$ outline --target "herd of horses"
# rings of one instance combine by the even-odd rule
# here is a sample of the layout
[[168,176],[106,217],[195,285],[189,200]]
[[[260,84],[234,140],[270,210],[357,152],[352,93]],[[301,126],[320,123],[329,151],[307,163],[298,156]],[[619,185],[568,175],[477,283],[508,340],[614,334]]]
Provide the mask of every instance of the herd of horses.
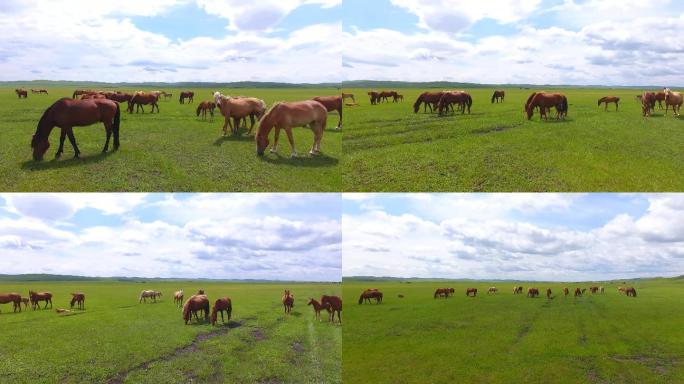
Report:
[[655,109],[656,102],[658,104],[660,109],[662,109],[662,102],[665,102],[665,114],[666,116],[671,105],[675,117],[680,116],[681,108],[684,101],[684,96],[679,92],[672,92],[669,88],[665,88],[663,91],[657,92],[645,92],[640,95],[637,95],[636,100],[642,103],[642,113],[644,117],[649,117]]
[[[0,304],[13,304],[13,308],[14,312],[21,312],[23,303],[24,309],[28,309],[29,304],[33,310],[41,309],[40,303],[45,302],[43,309],[47,309],[48,305],[53,309],[53,294],[50,292],[37,292],[29,289],[27,297],[23,297],[17,293],[0,293]],[[85,294],[82,292],[71,293],[70,307],[72,310],[76,306],[77,309],[85,310]],[[67,310],[58,308],[56,311],[61,314]]]
[[[27,98],[28,94],[28,90],[20,88],[19,89],[15,89],[15,93],[17,94],[18,98]],[[45,89],[30,89],[31,93],[34,94],[43,94],[47,95],[49,94],[47,90]]]

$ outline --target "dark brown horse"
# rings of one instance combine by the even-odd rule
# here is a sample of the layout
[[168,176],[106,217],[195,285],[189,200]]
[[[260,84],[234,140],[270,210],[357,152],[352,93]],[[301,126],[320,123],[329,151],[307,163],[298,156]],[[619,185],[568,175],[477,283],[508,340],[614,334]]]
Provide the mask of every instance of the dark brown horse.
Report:
[[477,294],[477,288],[467,288],[466,291],[466,296],[470,296],[472,292],[472,297],[475,297]]
[[45,301],[45,305],[44,309],[46,309],[49,302],[51,309],[52,307],[52,297],[53,295],[49,292],[37,292],[30,290],[29,295],[30,301],[34,310],[39,307],[39,301]]
[[629,287],[625,289],[625,293],[627,296],[636,297],[637,297],[637,293],[634,287]]
[[495,90],[491,99],[491,103],[496,103],[503,102],[505,97],[505,91],[501,90]]
[[547,299],[551,299],[552,291],[550,288],[547,288],[546,295]]
[[107,92],[106,94],[105,92],[105,97],[110,100],[116,101],[121,103],[122,102],[130,102],[131,99],[133,95],[128,93],[116,92]]
[[225,322],[223,314],[225,310],[227,316],[227,320],[230,321],[232,312],[232,302],[230,298],[226,297],[222,298],[216,300],[214,305],[211,311],[211,324],[215,325],[217,321],[217,314],[219,313],[221,314],[222,322],[223,324]]
[[24,305],[24,309],[27,309],[30,302],[30,300],[27,296],[26,298],[22,297],[21,300],[21,301]]
[[185,99],[188,99],[188,103],[192,103],[194,100],[194,92],[190,91],[183,91],[181,92],[180,93],[179,102],[180,104],[184,104],[185,103]]
[[569,294],[569,290],[566,286],[563,290],[565,296],[567,296]]
[[320,303],[316,300],[312,298],[311,297],[307,303],[308,306],[313,306],[315,313],[315,319],[321,321],[320,314],[321,311],[325,309],[329,312],[329,316],[330,316],[331,308],[329,302],[325,305],[324,305]]
[[86,94],[82,95],[80,99],[82,100],[93,99],[103,99],[107,98],[104,94],[98,93],[88,93],[90,94]]
[[655,107],[656,99],[656,94],[652,92],[644,92],[641,97],[642,107],[642,113],[644,117],[650,117],[651,114]]
[[543,119],[547,119],[547,112],[551,107],[555,107],[557,112],[556,120],[563,119],[567,116],[568,108],[568,104],[566,96],[556,93],[534,92],[528,99],[526,106],[527,119],[531,121],[535,108],[539,108],[541,117]]
[[75,304],[76,305],[78,306],[78,309],[85,310],[85,294],[81,292],[77,292],[75,293],[71,293],[72,297],[71,301],[70,302],[70,308],[73,309]]
[[582,296],[582,292],[583,293],[581,289],[580,288],[576,288],[574,292],[574,296],[576,297],[578,296]]
[[654,93],[655,100],[658,104],[659,109],[663,109],[662,103],[665,101],[666,97],[666,92],[664,91],[659,91]]
[[285,313],[290,313],[292,308],[294,304],[294,298],[290,291],[291,290],[285,290],[284,294],[282,298],[282,302],[283,304]]
[[337,313],[339,323],[341,324],[341,320],[342,300],[339,296],[333,296],[323,295],[321,298],[321,305],[325,306],[327,305],[330,307],[329,312],[329,321],[332,321],[334,324],[335,313]]
[[159,109],[158,102],[159,94],[155,93],[148,93],[140,91],[134,94],[131,98],[128,105],[128,112],[133,114],[133,107],[136,106],[136,113],[141,110],[144,114],[144,109],[143,105],[151,105],[152,107],[150,113],[154,113],[155,107],[159,114]]
[[451,105],[456,104],[460,107],[462,114],[464,114],[467,107],[469,115],[471,110],[472,102],[472,97],[466,92],[457,91],[455,92],[443,92],[442,96],[438,102],[438,110],[440,115],[446,113]]
[[25,89],[15,89],[15,93],[17,94],[18,98],[27,98],[28,93],[27,92]]
[[413,106],[414,110],[414,114],[418,112],[421,104],[424,104],[424,112],[426,112],[426,108],[430,108],[431,113],[437,108],[438,104],[441,97],[444,92],[441,91],[437,92],[424,92],[419,95],[415,102]]
[[598,100],[598,106],[599,106],[603,103],[605,103],[605,109],[603,110],[607,111],[609,102],[610,103],[614,103],[616,107],[615,111],[618,111],[620,98],[615,96],[606,96]]
[[4,304],[11,303],[13,304],[13,311],[16,312],[18,311],[21,312],[21,304],[22,300],[21,296],[17,293],[0,293],[0,304]]
[[371,298],[376,300],[376,304],[378,304],[382,303],[383,296],[382,292],[375,290],[367,290],[363,291],[359,298],[358,304],[362,304],[365,301],[371,302]]
[[61,129],[59,149],[56,154],[57,159],[62,154],[65,137],[68,136],[77,158],[80,154],[73,132],[73,126],[87,126],[99,122],[104,124],[106,132],[106,141],[102,152],[108,152],[110,138],[113,132],[115,150],[119,148],[120,107],[118,103],[110,100],[103,99],[81,100],[74,100],[67,98],[62,98],[50,106],[43,114],[39,122],[35,133],[32,138],[31,145],[33,149],[33,158],[37,161],[41,160],[50,146],[48,138],[52,130],[55,126]]
[[598,292],[599,288],[598,286],[593,286],[589,287],[589,289],[592,294],[596,294]]
[[319,96],[312,99],[319,102],[325,106],[328,112],[337,111],[339,116],[339,120],[336,130],[340,130],[342,127],[342,109],[343,105],[341,96]]
[[275,103],[264,115],[259,122],[255,136],[257,155],[262,156],[269,143],[268,137],[271,130],[275,127],[274,142],[270,150],[271,154],[277,152],[279,133],[281,129],[285,129],[291,148],[291,157],[297,157],[292,130],[293,127],[307,126],[312,130],[314,137],[313,144],[311,150],[309,151],[310,155],[316,155],[320,153],[320,145],[327,121],[327,109],[319,102],[312,100],[307,100],[299,102],[283,102]]
[[530,298],[538,297],[539,295],[539,290],[536,288],[528,288],[527,297]]
[[198,311],[204,311],[205,317],[205,321],[209,321],[209,301],[206,295],[192,295],[186,302],[183,307],[182,314],[183,319],[187,325],[191,318],[194,313],[196,321],[199,321],[197,314]]
[[378,103],[379,93],[376,91],[369,91],[368,93],[368,97],[369,95],[371,105],[374,105]]
[[198,105],[196,112],[198,117],[199,117],[201,112],[202,118],[205,121],[207,114],[208,111],[210,115],[210,119],[213,120],[214,112],[215,107],[216,109],[216,103],[212,101],[201,101]]

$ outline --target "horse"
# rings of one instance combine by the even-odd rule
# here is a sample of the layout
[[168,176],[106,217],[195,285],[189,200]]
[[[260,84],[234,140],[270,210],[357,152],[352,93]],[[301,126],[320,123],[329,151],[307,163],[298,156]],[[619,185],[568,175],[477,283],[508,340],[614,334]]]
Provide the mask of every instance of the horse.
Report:
[[658,104],[659,109],[663,110],[662,103],[663,102],[664,102],[666,98],[666,92],[664,91],[659,91],[654,93],[655,97],[655,100]]
[[282,298],[282,302],[284,307],[284,312],[288,314],[291,312],[291,308],[293,307],[294,303],[294,298],[292,294],[291,296],[290,290],[285,290],[285,292]]
[[103,94],[99,93],[88,93],[90,94],[85,94],[80,97],[80,100],[95,99],[104,99],[107,97]]
[[77,95],[78,96],[86,94],[95,93],[100,93],[99,91],[91,90],[86,90],[78,89],[73,92],[72,99],[75,99]]
[[406,297],[402,294],[398,294],[397,297],[399,298],[403,298]]
[[334,296],[322,295],[321,298],[321,304],[325,306],[329,306],[328,313],[329,311],[329,321],[334,323],[335,313],[337,313],[339,323],[341,324],[341,320],[342,300],[339,296]]
[[17,94],[18,98],[27,98],[28,93],[27,92],[25,89],[15,89],[15,93]]
[[[223,133],[225,137],[227,134],[227,128],[230,126],[232,133],[237,136],[240,120],[244,118],[250,117],[252,123],[248,132],[250,135],[254,125],[254,118],[262,118],[266,109],[266,105],[264,101],[260,99],[251,97],[232,97],[224,95],[219,92],[214,92],[214,100],[217,106],[224,117]],[[231,117],[235,123],[231,126]]]
[[472,104],[472,97],[468,93],[460,91],[455,92],[444,92],[437,103],[439,116],[443,114],[445,109],[448,111],[449,106],[453,104],[458,104],[460,107],[463,115],[467,106],[469,115]]
[[569,294],[569,290],[566,286],[564,289],[563,287],[564,296],[567,296]]
[[655,93],[651,92],[644,92],[641,99],[642,103],[642,113],[644,117],[650,117],[652,111],[654,110],[655,106],[656,99],[654,98],[656,97]]
[[39,95],[40,94],[44,94],[48,95],[48,91],[45,89],[42,89],[38,90]]
[[630,287],[625,289],[625,294],[629,297],[637,297],[637,293],[634,287]]
[[574,296],[576,297],[578,296],[582,296],[582,292],[583,293],[580,288],[576,288],[574,292]]
[[49,302],[51,309],[52,307],[52,297],[53,295],[49,292],[36,292],[29,289],[29,296],[31,304],[33,309],[40,308],[39,303],[41,301],[45,301],[44,309],[46,309]]
[[180,290],[175,292],[174,295],[174,304],[176,304],[180,307],[182,305],[184,297],[184,293],[182,289]]
[[184,105],[186,97],[188,99],[188,103],[192,103],[194,100],[194,92],[190,91],[181,91],[180,94],[179,99],[179,103]]
[[388,97],[392,97],[393,101],[393,102],[397,102],[397,95],[398,95],[396,91],[382,91],[378,93],[377,98],[381,103],[383,101],[388,102]]
[[21,301],[21,303],[25,304],[24,305],[24,309],[27,309],[28,307],[28,303],[29,305],[30,299],[28,298],[23,298],[22,296]]
[[72,297],[71,301],[70,302],[70,308],[73,309],[75,304],[78,306],[78,309],[85,310],[85,294],[81,292],[77,292],[75,293],[71,293]]
[[374,105],[378,103],[378,99],[379,93],[375,91],[370,91],[367,93],[369,97],[371,105]]
[[146,299],[151,297],[156,304],[156,298],[161,295],[161,293],[153,290],[142,290],[140,294],[139,299],[139,303],[140,303],[144,301],[146,304]]
[[381,292],[377,290],[367,290],[363,291],[359,298],[358,304],[362,304],[364,301],[368,301],[370,303],[371,299],[375,299],[376,300],[376,304],[378,304],[382,303],[383,296],[382,292]]
[[521,286],[517,286],[513,288],[513,294],[522,294],[523,290],[523,287]]
[[418,112],[421,104],[424,104],[424,114],[429,106],[431,113],[436,109],[439,102],[444,92],[440,91],[441,92],[424,92],[420,94],[414,103],[413,107],[414,109],[414,113]]
[[356,103],[354,95],[355,94],[347,93],[342,92],[341,95],[343,101],[347,99],[351,99],[354,104]]
[[331,310],[331,306],[328,302],[325,306],[313,298],[309,298],[309,301],[307,302],[307,306],[313,306],[315,313],[314,315],[315,319],[321,321],[320,314],[321,310],[326,309],[330,314]]
[[601,294],[605,293],[604,292],[604,288],[605,287],[601,286],[599,288]]
[[129,101],[128,108],[128,113],[133,113],[133,107],[136,106],[136,114],[140,109],[144,114],[144,109],[143,105],[151,105],[152,107],[150,113],[154,113],[155,107],[159,114],[159,107],[157,103],[159,98],[159,93],[147,93],[139,91],[133,95]]
[[1,293],[0,296],[0,304],[4,304],[11,303],[13,304],[13,311],[17,313],[17,308],[21,313],[21,304],[22,300],[21,296],[17,293]]
[[338,130],[342,129],[342,97],[338,96],[318,96],[311,99],[319,102],[325,106],[328,112],[337,111],[339,118],[338,126],[334,129]]
[[617,288],[618,292],[624,294],[627,288],[623,286],[621,286]]
[[207,112],[209,112],[210,116],[210,120],[214,121],[213,120],[214,114],[214,110],[216,107],[216,103],[212,101],[201,101],[198,105],[197,110],[196,108],[196,113],[199,118],[201,112],[202,115],[202,121],[206,119]]
[[268,137],[271,130],[275,127],[274,142],[270,150],[271,154],[277,152],[277,148],[280,129],[285,129],[291,148],[291,158],[297,157],[292,130],[293,127],[304,126],[309,126],[314,134],[313,144],[309,154],[316,155],[320,153],[320,145],[326,124],[327,120],[327,109],[319,102],[311,100],[296,102],[279,102],[274,104],[262,117],[259,121],[255,137],[257,154],[261,157],[269,143]]
[[449,296],[449,289],[447,288],[437,288],[435,292],[433,297],[436,299],[438,297],[443,297],[448,298]]
[[496,103],[503,102],[505,97],[505,91],[501,90],[495,90],[491,99],[491,102],[492,104],[496,102]]
[[605,96],[607,97],[603,97],[598,100],[598,106],[599,106],[603,103],[605,103],[605,109],[603,110],[607,111],[609,102],[610,103],[614,103],[616,107],[616,111],[618,111],[620,98],[615,96]]
[[676,117],[680,116],[681,107],[684,102],[684,98],[682,93],[670,91],[669,88],[665,93],[665,115],[667,115],[668,109],[671,104],[675,118]]
[[489,287],[488,290],[487,294],[489,295],[490,294],[496,294],[498,291],[499,290],[495,287]]
[[213,327],[217,321],[217,313],[221,313],[222,323],[225,322],[223,313],[225,311],[229,322],[230,321],[232,312],[232,300],[228,297],[220,298],[216,300],[214,305],[211,311],[211,323]]
[[554,94],[542,92],[535,92],[529,97],[525,108],[527,114],[528,120],[531,120],[534,112],[534,108],[539,108],[541,118],[547,120],[547,112],[551,107],[555,107],[557,111],[556,119],[563,119],[567,116],[568,106],[567,97],[561,94],[557,93]]
[[404,95],[400,94],[397,94],[395,98],[397,102],[403,102],[404,100]]
[[110,100],[116,101],[120,103],[122,102],[126,102],[130,103],[130,101],[133,96],[133,95],[128,93],[114,92],[107,92],[106,94],[105,92],[105,97]]
[[538,297],[539,295],[539,290],[536,288],[528,288],[527,297],[530,298]]
[[583,295],[586,291],[586,288],[582,288],[581,292]]
[[551,299],[552,291],[550,288],[547,288],[546,295],[547,299]]
[[183,307],[182,313],[182,317],[186,325],[190,321],[193,314],[194,314],[196,320],[199,321],[197,314],[198,311],[204,311],[205,321],[209,321],[209,301],[206,295],[192,295],[186,302]]
[[598,286],[593,286],[589,287],[589,289],[592,294],[596,294],[598,292],[599,288]]
[[467,288],[466,291],[466,296],[468,296],[469,297],[472,292],[472,296],[475,297],[477,294],[477,289],[475,288]]

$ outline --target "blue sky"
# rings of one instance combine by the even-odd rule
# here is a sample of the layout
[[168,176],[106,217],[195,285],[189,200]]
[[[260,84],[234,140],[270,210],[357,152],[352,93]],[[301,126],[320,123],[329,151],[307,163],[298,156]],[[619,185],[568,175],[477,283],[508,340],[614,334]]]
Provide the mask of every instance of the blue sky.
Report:
[[684,194],[614,194],[594,193],[590,194],[345,194],[343,206],[343,276],[368,275],[385,276],[576,281],[684,275]]
[[5,194],[0,196],[0,268],[6,274],[34,273],[72,274],[76,275],[238,279],[265,279],[323,281],[339,281],[341,276],[341,202],[339,196],[324,194],[122,194],[97,193],[93,194]]

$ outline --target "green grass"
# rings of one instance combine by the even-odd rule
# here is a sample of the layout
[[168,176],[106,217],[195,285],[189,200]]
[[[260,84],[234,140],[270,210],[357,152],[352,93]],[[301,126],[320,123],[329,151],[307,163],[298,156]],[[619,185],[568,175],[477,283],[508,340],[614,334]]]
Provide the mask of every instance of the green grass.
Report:
[[[50,96],[29,94],[26,100],[17,98],[13,88],[0,88],[0,129],[4,141],[0,149],[0,177],[3,191],[204,191],[340,191],[341,177],[338,163],[341,159],[341,133],[334,130],[338,118],[336,112],[329,115],[328,126],[322,141],[322,155],[313,158],[307,154],[314,140],[310,129],[294,128],[295,142],[300,158],[291,159],[287,136],[282,135],[278,154],[267,154],[263,159],[257,157],[253,138],[244,132],[238,137],[222,137],[223,118],[218,112],[213,122],[203,121],[195,116],[197,102],[211,99],[214,89],[195,89],[195,104],[178,104],[179,89],[161,88],[175,95],[171,101],[160,101],[160,114],[134,114],[122,113],[120,151],[102,155],[101,151],[105,138],[103,124],[75,128],[74,132],[82,154],[80,159],[74,159],[72,146],[66,141],[64,154],[60,160],[53,160],[59,141],[59,130],[54,130],[50,138],[51,146],[43,162],[33,162],[30,142],[40,117],[46,108],[60,97],[71,96],[74,88],[49,88]],[[225,94],[254,96],[264,99],[269,106],[276,101],[304,100],[317,95],[337,94],[336,89],[220,89]]]
[[[144,383],[181,383],[194,382],[219,383],[341,383],[341,351],[342,335],[340,326],[314,320],[312,307],[306,307],[306,298],[323,294],[339,294],[340,284],[266,284],[187,282],[149,282],[145,284],[124,282],[0,282],[0,292],[14,291],[26,295],[28,289],[51,291],[54,295],[54,308],[68,308],[69,292],[80,290],[86,292],[86,311],[61,316],[52,310],[30,310],[14,314],[10,304],[0,306],[0,383],[78,383],[107,382]],[[233,299],[233,318],[229,324],[213,327],[208,323],[193,323],[185,326],[180,311],[173,303],[172,293],[183,287],[187,296],[202,287],[212,301],[226,295]],[[161,290],[165,296],[155,304],[138,304],[138,294],[143,289]],[[291,316],[284,315],[280,298],[285,287],[291,289],[296,298]]]
[[[555,297],[551,300],[544,298],[527,299],[524,295],[512,295],[513,283],[459,282],[343,282],[343,291],[348,303],[345,309],[344,343],[342,347],[344,383],[677,383],[684,382],[684,333],[680,330],[684,320],[684,280],[659,279],[630,282],[638,291],[638,298],[629,298],[616,292],[617,283],[605,284],[606,294],[588,295],[577,299],[560,295],[562,287],[590,286],[588,284],[533,283],[540,289],[552,288]],[[355,300],[363,289],[373,287],[384,291],[384,304],[358,305]],[[436,287],[455,287],[456,294],[448,299],[432,299]],[[479,292],[477,298],[466,298],[465,287],[477,287]],[[492,297],[486,294],[487,287],[493,285],[500,288],[500,293]],[[520,283],[526,290],[530,283]]]
[[[506,89],[506,101],[502,104],[490,104],[492,89],[477,89],[470,91],[474,101],[472,115],[439,117],[435,114],[413,113],[412,105],[421,89],[399,89],[406,97],[403,103],[370,105],[364,89],[346,89],[358,96],[361,106],[347,108],[343,147],[342,185],[345,191],[636,191],[680,191],[684,189],[684,118],[675,119],[670,112],[666,118],[660,110],[651,118],[642,118],[640,106],[633,97],[641,91],[626,89],[615,90],[570,88],[559,90],[569,98],[569,116],[565,122],[540,121],[537,113],[530,122],[523,113],[523,105],[532,90]],[[614,104],[607,112],[597,106],[597,100],[606,94],[622,97],[620,112],[614,112]]]

